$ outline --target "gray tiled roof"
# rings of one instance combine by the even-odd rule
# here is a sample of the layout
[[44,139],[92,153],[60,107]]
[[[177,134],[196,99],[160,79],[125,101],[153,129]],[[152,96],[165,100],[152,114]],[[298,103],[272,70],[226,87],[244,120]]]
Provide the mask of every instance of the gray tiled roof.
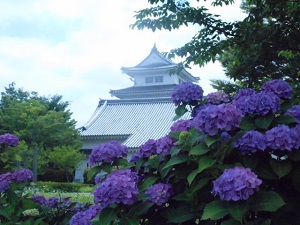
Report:
[[[147,141],[149,139],[157,139],[166,135],[170,130],[171,125],[174,123],[173,119],[175,115],[175,106],[170,100],[170,98],[165,98],[161,99],[119,100],[101,100],[97,109],[91,119],[85,127],[85,130],[80,133],[83,138],[95,137],[102,139],[107,138],[107,136],[119,135],[128,136],[124,143],[126,145],[130,148],[137,148]],[[183,118],[189,118],[188,113]]]
[[120,98],[122,97],[123,98],[126,96],[135,96],[135,98],[137,98],[152,97],[152,98],[161,96],[164,97],[170,96],[176,85],[177,84],[170,84],[168,85],[162,85],[142,86],[133,86],[131,87],[118,90],[111,90],[110,93],[115,96]]

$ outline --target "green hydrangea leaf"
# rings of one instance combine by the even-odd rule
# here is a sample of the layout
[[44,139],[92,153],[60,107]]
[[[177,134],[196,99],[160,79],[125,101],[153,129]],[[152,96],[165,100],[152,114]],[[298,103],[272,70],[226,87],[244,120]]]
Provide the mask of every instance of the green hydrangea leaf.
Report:
[[254,195],[252,201],[253,199],[252,209],[256,211],[263,211],[274,212],[276,211],[285,204],[284,200],[282,198],[278,193],[270,191],[271,192],[260,191]]
[[201,220],[205,220],[209,219],[213,220],[217,220],[224,217],[225,216],[229,213],[224,203],[224,202],[217,200],[212,202],[211,202],[205,206],[203,214]]

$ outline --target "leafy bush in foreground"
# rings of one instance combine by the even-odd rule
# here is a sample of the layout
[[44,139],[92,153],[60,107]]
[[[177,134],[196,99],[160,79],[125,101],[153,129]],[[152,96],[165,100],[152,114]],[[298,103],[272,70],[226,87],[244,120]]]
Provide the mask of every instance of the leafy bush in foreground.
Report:
[[[293,91],[287,82],[280,80],[272,80],[262,86],[262,90],[243,89],[235,96],[228,96],[224,93],[216,93],[203,97],[202,89],[191,83],[181,85],[174,90],[172,97],[176,107],[177,119],[189,110],[192,116],[191,120],[179,120],[174,123],[168,135],[157,140],[148,140],[129,161],[116,155],[115,147],[107,148],[98,145],[90,156],[90,160],[96,165],[90,170],[88,177],[96,180],[97,186],[94,193],[95,201],[95,206],[85,211],[81,211],[71,219],[71,225],[84,224],[125,224],[138,225],[175,224],[231,225],[244,224],[251,225],[258,224],[269,225],[298,224],[295,219],[300,211],[300,165],[300,141],[299,106],[294,106]],[[102,155],[107,155],[112,160],[100,159]],[[106,146],[117,146],[113,141]],[[126,148],[119,143],[121,149]]]

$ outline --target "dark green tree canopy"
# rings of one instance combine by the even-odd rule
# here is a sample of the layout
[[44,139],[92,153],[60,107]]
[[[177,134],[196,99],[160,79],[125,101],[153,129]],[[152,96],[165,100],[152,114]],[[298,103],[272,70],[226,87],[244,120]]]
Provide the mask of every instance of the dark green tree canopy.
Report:
[[[246,12],[245,17],[242,21],[228,22],[222,21],[218,15],[214,15],[209,12],[207,8],[199,6],[195,7],[190,4],[190,1],[166,0],[148,0],[153,6],[149,8],[138,11],[135,16],[136,21],[132,26],[132,28],[157,30],[164,29],[171,30],[180,28],[182,26],[198,26],[199,30],[190,41],[183,46],[172,50],[167,54],[169,57],[178,56],[185,58],[184,64],[187,66],[193,64],[202,66],[211,61],[220,60],[225,68],[227,77],[243,82],[244,86],[252,87],[259,86],[262,81],[268,79],[284,78],[294,83],[296,87],[299,82],[300,54],[300,44],[299,40],[300,32],[300,2],[296,0],[244,0],[241,7]],[[217,7],[232,4],[234,0],[216,0],[211,2],[213,6]],[[197,0],[200,5],[201,0]]]

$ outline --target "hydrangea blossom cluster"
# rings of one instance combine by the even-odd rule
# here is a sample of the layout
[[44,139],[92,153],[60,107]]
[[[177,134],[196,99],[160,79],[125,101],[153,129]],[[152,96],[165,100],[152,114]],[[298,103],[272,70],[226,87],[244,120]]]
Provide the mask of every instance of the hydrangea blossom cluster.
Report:
[[0,135],[0,145],[9,146],[14,147],[19,145],[20,143],[20,142],[19,138],[15,135],[7,133],[6,134]]
[[227,132],[222,132],[220,135],[222,141],[225,141],[231,138],[232,136]]
[[0,177],[0,192],[3,193],[7,191],[10,187],[10,183],[14,182],[15,183],[27,181],[29,181],[33,179],[33,174],[31,170],[25,169],[21,169],[17,170],[13,173],[7,172],[9,173],[1,174]]
[[72,202],[73,201],[69,198],[63,197],[62,198],[56,197],[51,197],[47,199],[45,196],[40,195],[36,195],[32,197],[32,201],[37,203],[43,206],[46,206],[50,208],[61,209],[65,209],[69,208]]
[[174,143],[178,140],[168,135],[167,135],[161,138],[156,141],[157,151],[158,154],[162,153],[165,156],[169,155],[171,150],[174,146]]
[[253,93],[248,96],[241,96],[237,98],[234,99],[233,102],[236,106],[238,108],[242,111],[244,115],[249,115],[256,114],[264,116],[271,112],[276,113],[280,108],[280,100],[277,96],[270,92],[261,92],[257,93]]
[[291,97],[293,93],[293,89],[287,82],[280,79],[275,79],[277,80],[272,80],[267,82],[264,84],[263,85],[261,89],[263,90],[261,91],[269,92],[273,93],[280,98],[285,99],[287,99]]
[[245,89],[240,89],[239,91],[234,98],[234,101],[238,101],[250,96],[257,93],[256,92],[254,89],[248,88],[243,88]]
[[121,158],[126,157],[128,153],[128,147],[116,141],[111,141],[106,143],[95,147],[92,151],[89,157],[89,161],[91,165],[95,165],[95,164],[104,162],[109,163],[111,163],[117,159]]
[[173,189],[171,184],[162,183],[158,183],[153,185],[145,192],[149,197],[149,201],[159,206],[161,206],[165,204],[170,198],[174,193]]
[[239,127],[242,117],[242,112],[232,104],[223,104],[221,105],[211,105],[200,111],[197,115],[193,120],[194,121],[194,125],[198,131],[207,133],[212,136],[217,134],[220,130],[231,131]]
[[300,123],[300,105],[294,105],[294,106],[286,111],[285,115],[288,115],[292,117],[299,123]]
[[177,106],[181,104],[182,103],[191,103],[195,101],[201,100],[203,96],[203,89],[198,85],[191,82],[185,82],[175,87],[171,95],[172,100],[175,105]]
[[227,94],[223,91],[216,91],[218,92],[213,92],[208,94],[205,98],[207,102],[212,104],[217,105],[224,103],[228,103],[230,100],[229,95]]
[[103,208],[104,207],[97,205],[93,205],[95,206],[92,206],[88,209],[84,211],[81,211],[77,213],[72,217],[70,221],[70,225],[90,225],[94,224],[90,221],[93,219],[100,213]]
[[290,129],[290,133],[292,140],[294,149],[297,150],[299,150],[300,148],[300,124],[296,126],[295,127]]
[[226,169],[223,173],[218,179],[213,182],[213,192],[215,195],[219,195],[221,200],[229,201],[231,200],[235,201],[244,200],[248,200],[249,196],[253,195],[255,190],[258,190],[262,182],[257,176],[257,175],[248,168],[236,167],[230,169]]
[[126,169],[128,170],[119,170],[114,172],[109,175],[105,181],[98,186],[94,192],[94,200],[95,204],[101,204],[101,206],[106,207],[111,204],[118,203],[122,203],[126,205],[130,205],[134,203],[137,199],[139,193],[137,185],[138,177],[137,173],[130,171],[132,170]]
[[251,130],[246,133],[238,140],[234,143],[236,148],[238,148],[241,152],[243,154],[249,154],[254,153],[258,150],[264,151],[266,149],[266,145],[265,136],[261,133],[257,131],[253,130]]
[[5,192],[10,188],[10,184],[12,173],[8,172],[9,173],[1,174],[0,177],[0,193],[4,193]]
[[177,132],[190,131],[193,127],[194,125],[192,120],[188,120],[180,119],[173,123],[173,124],[170,129],[172,133],[173,132]]
[[13,174],[12,172],[11,179],[11,181],[14,182],[18,182],[31,181],[33,178],[33,172],[31,170],[27,169],[18,169],[20,170],[16,170]]
[[280,125],[278,126],[273,128],[265,133],[267,146],[270,150],[279,150],[283,151],[286,150],[291,151],[295,149],[295,143],[292,137],[291,129],[286,125]]
[[152,139],[150,139],[147,141],[142,145],[141,146],[139,150],[139,153],[142,158],[145,157],[149,157],[158,153],[157,152],[156,140]]

